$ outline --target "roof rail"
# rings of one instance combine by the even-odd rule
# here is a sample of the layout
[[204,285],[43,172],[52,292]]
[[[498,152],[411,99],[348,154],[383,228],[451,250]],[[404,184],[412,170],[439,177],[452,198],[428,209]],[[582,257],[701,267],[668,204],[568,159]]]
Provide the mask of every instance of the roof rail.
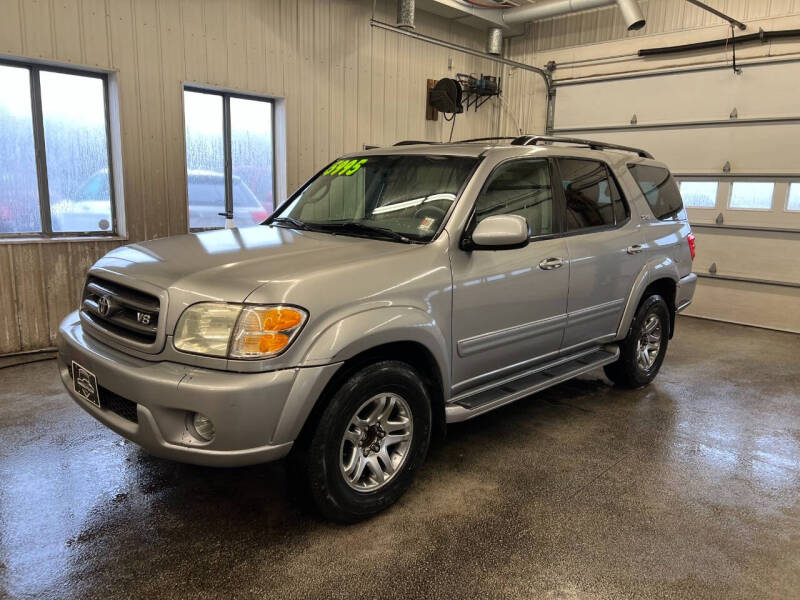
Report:
[[394,146],[413,145],[419,144],[430,145],[436,144],[438,145],[477,142],[488,141],[511,140],[517,139],[517,136],[495,136],[493,137],[484,137],[459,140],[452,142],[419,141],[417,140],[402,140],[393,144]]
[[484,137],[459,140],[453,143],[468,143],[473,142],[492,141],[509,140],[513,140],[517,138],[514,136],[495,136],[493,137]]
[[402,140],[393,144],[393,146],[416,145],[424,145],[439,144],[440,142],[425,141],[413,140]]
[[647,151],[637,148],[598,141],[574,138],[534,135],[523,135],[513,139],[511,145],[538,145],[542,143],[564,143],[588,147],[594,150],[617,150],[635,153],[639,156],[645,158],[653,159],[653,156]]

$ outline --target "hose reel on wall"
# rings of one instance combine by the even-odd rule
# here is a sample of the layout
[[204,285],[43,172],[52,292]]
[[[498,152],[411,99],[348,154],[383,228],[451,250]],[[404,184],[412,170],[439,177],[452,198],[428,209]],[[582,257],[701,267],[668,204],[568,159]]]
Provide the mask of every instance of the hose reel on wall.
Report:
[[[438,113],[441,112],[445,121],[452,121],[449,140],[452,140],[456,115],[463,113],[462,94],[463,94],[461,85],[457,80],[449,78],[443,78],[433,84],[433,80],[428,80],[428,106],[426,110],[426,120],[438,120]],[[451,115],[448,119],[447,114]]]
[[[471,107],[476,111],[489,99],[500,95],[499,79],[494,76],[481,74],[479,78],[469,74],[457,73],[457,79],[445,78],[438,81],[428,80],[428,102],[426,113],[426,120],[437,120],[439,112],[443,113],[445,121],[453,121],[450,138],[451,139],[456,115],[465,112],[465,104],[468,111]],[[453,115],[448,119],[447,114]]]

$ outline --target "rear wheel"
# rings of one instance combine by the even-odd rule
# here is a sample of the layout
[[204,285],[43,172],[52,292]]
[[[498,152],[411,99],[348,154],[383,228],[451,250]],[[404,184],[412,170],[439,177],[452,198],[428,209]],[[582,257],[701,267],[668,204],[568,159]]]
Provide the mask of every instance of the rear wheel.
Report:
[[644,300],[637,311],[627,336],[620,345],[620,359],[604,368],[606,375],[617,385],[628,388],[637,388],[648,384],[655,378],[663,362],[668,344],[670,321],[669,311],[665,300],[659,295],[652,295]]
[[298,450],[301,458],[297,467],[303,470],[298,473],[319,512],[328,519],[344,522],[354,522],[371,517],[394,503],[411,484],[416,471],[423,462],[430,443],[432,414],[429,396],[418,373],[407,364],[396,361],[382,361],[366,367],[349,376],[334,393],[309,435],[305,444]]

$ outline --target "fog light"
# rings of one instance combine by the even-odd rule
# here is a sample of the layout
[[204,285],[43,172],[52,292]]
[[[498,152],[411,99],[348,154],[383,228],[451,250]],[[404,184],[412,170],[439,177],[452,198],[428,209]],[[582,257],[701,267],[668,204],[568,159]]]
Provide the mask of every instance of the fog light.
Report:
[[195,413],[193,417],[193,425],[196,435],[205,441],[210,441],[214,438],[215,430],[213,422],[207,417],[199,413]]

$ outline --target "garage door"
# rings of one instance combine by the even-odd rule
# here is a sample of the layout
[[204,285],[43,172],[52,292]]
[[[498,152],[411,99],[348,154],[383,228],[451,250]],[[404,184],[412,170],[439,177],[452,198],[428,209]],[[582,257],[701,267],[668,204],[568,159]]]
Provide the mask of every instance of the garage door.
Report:
[[701,276],[694,302],[686,314],[790,331],[800,332],[800,104],[797,99],[797,83],[800,79],[800,61],[776,61],[745,65],[737,75],[730,67],[699,68],[653,74],[632,74],[557,84],[554,134],[589,138],[644,148],[671,167],[679,183],[699,243],[695,271]]

